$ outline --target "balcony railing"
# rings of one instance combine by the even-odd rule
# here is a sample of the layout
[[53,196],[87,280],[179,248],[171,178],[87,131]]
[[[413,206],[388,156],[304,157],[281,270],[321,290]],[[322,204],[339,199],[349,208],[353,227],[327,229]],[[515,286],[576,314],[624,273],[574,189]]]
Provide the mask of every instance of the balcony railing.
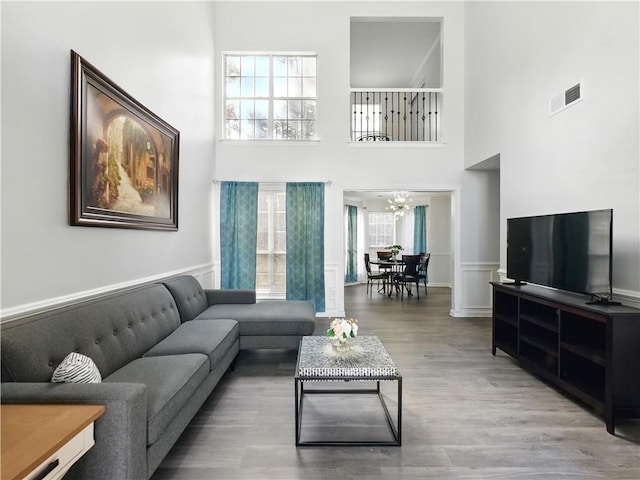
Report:
[[441,127],[440,116],[443,94],[442,89],[412,89],[408,88],[399,90],[385,89],[351,89],[351,138],[353,142],[368,141],[432,142],[441,142]]

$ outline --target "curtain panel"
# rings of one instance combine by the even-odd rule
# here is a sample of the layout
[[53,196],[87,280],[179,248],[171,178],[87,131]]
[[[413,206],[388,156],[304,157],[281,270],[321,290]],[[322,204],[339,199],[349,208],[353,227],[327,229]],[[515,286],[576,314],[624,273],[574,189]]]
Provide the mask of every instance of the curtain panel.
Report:
[[252,182],[222,182],[220,197],[220,245],[221,267],[221,289],[248,289],[255,290],[256,286],[257,217],[258,195],[258,183]]
[[358,218],[356,206],[348,205],[347,208],[347,251],[345,283],[356,283],[358,278],[357,263],[357,222]]
[[301,183],[286,183],[286,242],[287,246],[286,265],[286,300],[310,300],[313,304],[317,313],[325,310],[324,251],[324,183],[314,182],[305,182]]
[[426,213],[426,206],[416,206],[414,210],[414,254],[425,253],[427,252],[427,236]]

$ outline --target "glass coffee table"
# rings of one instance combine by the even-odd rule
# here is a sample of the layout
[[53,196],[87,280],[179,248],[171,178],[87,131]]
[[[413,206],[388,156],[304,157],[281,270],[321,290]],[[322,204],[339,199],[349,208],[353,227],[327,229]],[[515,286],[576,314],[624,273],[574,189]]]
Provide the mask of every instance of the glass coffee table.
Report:
[[[353,347],[349,352],[341,353],[334,351],[330,339],[323,336],[306,336],[301,339],[295,375],[295,436],[296,446],[348,445],[367,446],[373,445],[382,446],[401,446],[402,394],[402,378],[391,358],[377,336],[359,336],[349,340]],[[306,395],[333,395],[373,394],[377,395],[385,415],[387,424],[391,432],[392,439],[372,440],[305,440],[301,439],[304,401]],[[395,382],[397,389],[397,416],[395,423],[380,388],[381,382]],[[352,382],[364,382],[364,388],[308,388],[305,384],[312,381],[320,387],[319,382],[347,383]],[[376,387],[367,388],[369,382]],[[357,416],[359,412],[354,410],[353,415]]]

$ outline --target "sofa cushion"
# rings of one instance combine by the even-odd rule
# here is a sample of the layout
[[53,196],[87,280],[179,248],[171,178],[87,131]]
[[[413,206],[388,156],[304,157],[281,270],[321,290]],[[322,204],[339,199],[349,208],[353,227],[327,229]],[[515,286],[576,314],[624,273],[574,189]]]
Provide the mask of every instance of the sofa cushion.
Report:
[[238,321],[240,328],[240,335],[313,335],[315,312],[311,302],[303,301],[284,301],[276,300],[259,302],[254,304],[225,304],[213,305],[197,316],[195,320],[208,319],[217,319],[230,318]]
[[189,321],[184,323],[174,332],[144,354],[144,357],[185,354],[186,353],[200,353],[208,356],[211,370],[215,368],[220,361],[238,340],[239,330],[238,321],[226,319],[193,322]]
[[134,360],[107,377],[103,379],[103,383],[111,382],[116,383],[138,383],[146,385],[147,405],[147,445],[151,445],[160,438],[169,424],[209,374],[209,362],[207,356],[200,354],[184,354],[141,358]]
[[180,313],[181,321],[184,322],[191,320],[207,308],[208,305],[206,296],[200,284],[194,276],[184,275],[163,282],[174,298],[178,309]]

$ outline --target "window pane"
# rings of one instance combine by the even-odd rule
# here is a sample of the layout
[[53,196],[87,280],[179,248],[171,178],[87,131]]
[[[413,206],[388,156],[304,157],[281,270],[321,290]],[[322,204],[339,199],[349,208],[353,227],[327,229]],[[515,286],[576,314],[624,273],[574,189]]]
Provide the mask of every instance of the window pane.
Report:
[[299,100],[288,100],[288,119],[302,119],[302,102]]
[[307,97],[316,97],[316,78],[302,78],[302,95],[300,96]]
[[259,77],[255,79],[255,96],[260,97],[269,97],[269,80],[270,79],[266,78]]
[[286,119],[287,117],[287,101],[285,100],[274,100],[273,104],[274,112],[274,119]]
[[268,121],[269,115],[269,102],[266,100],[255,100],[255,112],[254,114],[256,119],[267,119]]
[[288,76],[292,77],[293,76],[302,76],[302,57],[294,56],[289,56],[288,59]]
[[240,106],[238,100],[227,100],[226,104],[225,115],[225,119],[239,119]]
[[241,137],[247,139],[253,139],[254,137],[254,121],[252,120],[241,120]]
[[254,56],[243,56],[241,59],[241,76],[255,76],[254,61]]
[[226,137],[232,139],[238,139],[240,138],[240,134],[239,121],[237,120],[228,120],[226,126]]
[[273,56],[273,76],[287,76],[287,57],[281,56]]
[[303,57],[303,75],[305,76],[316,77],[316,58],[314,57]]
[[268,127],[269,123],[268,120],[256,120],[255,123],[255,138],[265,139],[268,138],[269,134]]
[[240,76],[240,56],[226,56],[226,76]]
[[259,77],[269,77],[269,56],[255,56],[255,75]]
[[250,97],[254,96],[254,78],[252,77],[241,77],[241,96],[244,97]]
[[295,78],[288,78],[288,89],[287,96],[292,97],[302,97],[302,77],[297,77]]
[[251,119],[255,118],[254,109],[254,101],[252,100],[241,100],[240,104],[241,106],[241,112],[240,110],[241,115],[240,119]]
[[286,97],[287,95],[287,79],[285,78],[277,77],[275,78],[274,79],[274,91],[273,93],[274,97]]
[[227,97],[236,97],[240,96],[240,77],[227,77],[226,82],[226,93]]
[[316,118],[316,100],[310,101],[311,100],[307,100],[302,102],[303,106],[303,114],[302,118],[309,120],[315,120]]
[[303,123],[302,121],[303,131],[303,138],[306,140],[315,139],[316,137],[316,126],[315,121],[304,121]]

